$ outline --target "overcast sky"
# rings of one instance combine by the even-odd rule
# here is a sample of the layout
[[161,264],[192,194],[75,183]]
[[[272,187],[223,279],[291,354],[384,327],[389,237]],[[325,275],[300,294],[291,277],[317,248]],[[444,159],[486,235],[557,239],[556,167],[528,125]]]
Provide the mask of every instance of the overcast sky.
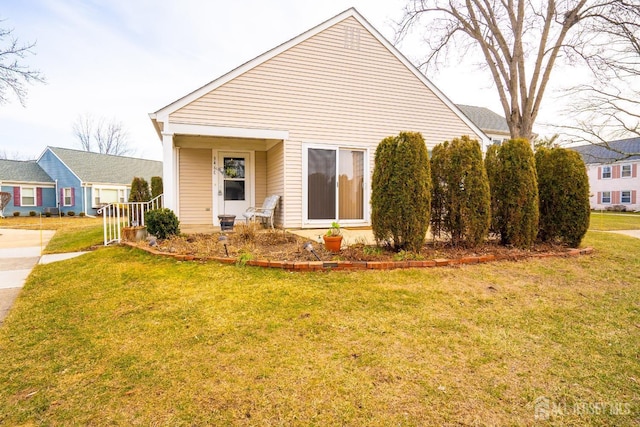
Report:
[[[161,160],[161,146],[148,115],[249,60],[353,6],[389,40],[393,40],[393,22],[401,17],[404,0],[246,0],[240,1],[208,0],[4,0],[0,11],[1,27],[14,29],[14,36],[23,42],[37,42],[34,55],[26,58],[25,63],[43,73],[48,83],[30,85],[26,108],[16,100],[0,106],[0,150],[30,158],[36,157],[48,146],[80,148],[71,128],[79,114],[89,113],[95,117],[114,118],[124,124],[136,157]],[[487,107],[502,114],[498,100],[485,76],[445,70],[429,77],[453,102]],[[412,61],[424,56],[419,42],[409,40],[398,48]]]

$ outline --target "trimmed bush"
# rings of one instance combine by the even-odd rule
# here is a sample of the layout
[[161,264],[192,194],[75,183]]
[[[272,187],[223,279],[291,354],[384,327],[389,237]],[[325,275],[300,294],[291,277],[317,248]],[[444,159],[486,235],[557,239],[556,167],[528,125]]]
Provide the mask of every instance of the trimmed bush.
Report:
[[487,235],[490,223],[490,198],[489,183],[483,162],[480,144],[475,140],[471,140],[467,135],[457,139],[441,144],[434,148],[431,161],[432,185],[432,212],[431,216],[432,232],[438,238],[442,232],[447,233],[453,245],[464,244],[471,246],[475,246],[483,242]]
[[128,200],[130,202],[146,202],[151,199],[151,195],[148,182],[144,178],[138,177],[134,177],[131,184],[131,188]]
[[589,197],[589,183],[585,165],[580,155],[575,151],[562,148],[539,148],[535,155],[538,183],[540,220],[539,225],[538,238],[545,242],[561,242],[573,247],[578,247],[589,227],[590,210]]
[[160,209],[150,210],[145,213],[145,224],[149,233],[159,239],[165,239],[170,236],[179,234],[179,220],[172,210],[165,208]]
[[151,178],[151,197],[152,199],[162,194],[163,194],[163,182],[162,177],[156,176],[155,176]]
[[13,214],[14,217],[16,217],[20,216],[20,212],[18,211],[14,211]]
[[430,219],[431,183],[429,160],[424,140],[420,133],[402,132],[397,136],[385,138],[377,147],[375,157],[375,166],[372,181],[372,194],[371,199],[373,232],[377,242],[384,241],[396,250],[405,250],[418,251],[423,246]]
[[50,217],[52,216],[51,212],[48,211],[44,213],[45,217],[49,218]]
[[60,217],[64,217],[65,216],[65,212],[64,211],[60,211],[59,214]]
[[84,217],[86,216],[85,212],[80,212],[79,215],[79,217]]
[[[524,139],[515,139],[506,142],[499,147],[497,154],[496,163],[487,167],[490,183],[495,205],[496,219],[494,226],[498,229],[502,244],[525,248],[531,246],[534,242],[538,233],[539,207],[537,183],[537,178],[534,155],[528,141]],[[489,157],[489,163],[495,160]]]
[[496,191],[497,183],[499,179],[498,172],[499,174],[499,168],[498,153],[501,146],[494,144],[489,147],[485,156],[485,166],[490,188],[490,196],[491,218],[489,231],[494,234],[499,235],[500,231],[499,227],[500,219],[500,213],[498,207],[498,191]]
[[36,216],[36,212],[34,211],[30,211],[29,214],[29,216],[33,217]]
[[73,211],[69,211],[68,210],[67,215],[71,217],[75,216],[75,212]]

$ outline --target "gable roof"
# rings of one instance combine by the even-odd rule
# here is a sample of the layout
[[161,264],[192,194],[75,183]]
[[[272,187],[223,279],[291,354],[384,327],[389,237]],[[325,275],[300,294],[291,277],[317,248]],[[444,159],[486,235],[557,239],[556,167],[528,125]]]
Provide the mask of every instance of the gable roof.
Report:
[[479,135],[484,135],[484,131],[472,121],[423,74],[392,44],[367,21],[356,9],[352,7],[322,23],[280,45],[249,61],[203,86],[149,115],[160,138],[164,124],[170,114],[189,104],[237,77],[262,64],[294,46],[297,45],[348,18],[354,18],[426,86],[468,126]]
[[481,129],[486,132],[490,132],[492,131],[500,133],[505,132],[510,134],[510,131],[506,119],[500,115],[484,107],[457,104],[460,110]]
[[50,183],[54,182],[52,178],[34,161],[27,161],[5,160],[0,160],[0,182],[4,181],[17,182],[27,182]]
[[49,150],[62,162],[82,181],[86,183],[101,183],[122,184],[126,185],[131,184],[134,177],[142,177],[149,181],[152,176],[162,176],[162,162],[137,158],[104,154],[64,148],[54,147],[47,147],[45,151]]
[[[590,144],[568,148],[576,151],[581,154],[583,160],[586,164],[601,163],[611,163],[616,161],[627,160],[631,161],[640,160],[640,137],[612,141],[606,144]],[[624,153],[636,153],[636,155],[630,156]]]

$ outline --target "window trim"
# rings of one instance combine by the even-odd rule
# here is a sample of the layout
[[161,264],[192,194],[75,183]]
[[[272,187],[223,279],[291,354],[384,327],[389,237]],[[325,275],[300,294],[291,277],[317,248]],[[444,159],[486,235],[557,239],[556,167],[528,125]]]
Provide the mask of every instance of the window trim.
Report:
[[[630,204],[631,204],[632,200],[632,191],[630,190],[621,190],[620,193],[620,203],[625,205]],[[623,199],[624,196],[623,195],[624,193],[628,193],[628,200],[626,203]]]
[[[62,207],[69,207],[73,206],[73,201],[72,188],[70,187],[64,187],[63,190]],[[67,197],[68,197],[69,201],[67,205],[66,200],[67,202]],[[67,191],[68,192],[68,196],[67,195]]]
[[[92,208],[99,208],[108,205],[112,203],[127,203],[127,187],[123,186],[117,186],[101,185],[99,186],[93,186],[91,189],[91,200]],[[117,190],[118,194],[118,201],[116,202],[101,203],[101,202],[96,203],[96,199],[98,198],[98,201],[102,196],[102,190]]]
[[[23,207],[36,207],[37,205],[37,187],[31,186],[20,186],[20,206]],[[27,189],[31,189],[33,192],[33,204],[28,204],[24,203],[24,190]]]
[[[612,179],[613,175],[613,170],[612,166],[603,166],[601,175],[602,179]],[[605,177],[605,170],[608,170],[608,175],[610,176]]]
[[[601,194],[601,198],[600,203],[603,204],[611,204],[612,202],[612,192],[610,191],[602,191]],[[609,201],[607,202],[605,202],[605,194],[607,194],[608,192],[608,197]]]

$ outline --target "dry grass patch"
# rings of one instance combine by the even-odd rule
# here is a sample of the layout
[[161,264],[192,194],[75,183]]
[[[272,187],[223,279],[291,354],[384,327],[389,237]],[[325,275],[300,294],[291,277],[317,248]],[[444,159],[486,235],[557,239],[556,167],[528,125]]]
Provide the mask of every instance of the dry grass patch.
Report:
[[596,247],[596,255],[574,259],[549,259],[427,270],[301,274],[275,270],[172,261],[123,247],[106,248],[80,258],[36,268],[0,332],[0,424],[97,425],[127,424],[163,425],[534,425],[534,401],[541,395],[566,408],[583,403],[611,402],[627,404],[630,412],[622,415],[568,412],[554,417],[552,423],[563,425],[631,425],[638,421],[640,402],[640,259],[640,240],[592,232],[585,243]]

